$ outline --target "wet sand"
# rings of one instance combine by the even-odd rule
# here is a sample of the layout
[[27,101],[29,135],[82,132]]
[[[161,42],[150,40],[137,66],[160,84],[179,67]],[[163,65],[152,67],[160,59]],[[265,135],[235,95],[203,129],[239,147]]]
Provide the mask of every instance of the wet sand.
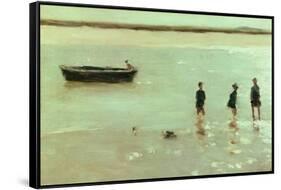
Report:
[[122,180],[185,176],[191,176],[215,174],[240,173],[248,172],[267,171],[271,171],[271,131],[269,126],[262,122],[258,123],[254,126],[250,123],[228,122],[223,127],[215,123],[207,123],[203,120],[198,119],[192,128],[180,128],[173,130],[177,135],[177,138],[171,139],[164,139],[159,130],[137,127],[137,136],[132,133],[131,128],[108,128],[84,131],[77,131],[62,133],[49,134],[41,137],[42,159],[41,177],[42,184],[57,184]]

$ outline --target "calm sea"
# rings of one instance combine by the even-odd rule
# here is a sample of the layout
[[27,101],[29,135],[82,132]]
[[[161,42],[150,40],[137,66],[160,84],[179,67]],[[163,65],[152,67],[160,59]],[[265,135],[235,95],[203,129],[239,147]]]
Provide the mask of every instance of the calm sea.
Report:
[[[129,128],[136,126],[143,128],[161,129],[184,128],[192,128],[195,120],[195,95],[198,81],[203,81],[207,98],[206,103],[206,121],[215,122],[223,126],[229,119],[231,115],[226,105],[232,89],[231,85],[235,82],[239,84],[238,97],[238,121],[244,122],[251,121],[251,113],[249,97],[252,77],[257,77],[261,92],[262,107],[261,108],[262,120],[271,123],[271,52],[269,47],[262,47],[242,48],[229,46],[215,48],[169,47],[165,46],[149,47],[106,45],[58,45],[41,45],[41,88],[42,134],[48,133],[111,127],[118,128]],[[59,68],[60,64],[73,65],[124,66],[125,58],[129,60],[139,71],[132,83],[111,84],[103,83],[92,83],[70,82],[65,81]]]

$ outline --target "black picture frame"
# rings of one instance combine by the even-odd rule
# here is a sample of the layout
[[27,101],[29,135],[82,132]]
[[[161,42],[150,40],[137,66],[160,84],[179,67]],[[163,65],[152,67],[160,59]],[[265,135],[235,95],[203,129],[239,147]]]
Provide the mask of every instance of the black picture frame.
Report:
[[[130,7],[117,6],[71,3],[50,2],[40,1],[40,2],[29,3],[29,17],[30,53],[30,66],[29,64],[30,78],[29,83],[30,89],[29,103],[30,101],[29,118],[30,127],[29,130],[29,169],[29,185],[34,188],[42,188],[65,187],[82,186],[95,185],[124,183],[147,182],[169,180],[178,180],[198,178],[223,177],[232,176],[254,175],[263,174],[274,174],[274,16],[240,14],[226,13],[208,12],[194,11],[180,10],[158,9],[152,8]],[[176,13],[207,15],[230,16],[234,17],[257,18],[270,19],[272,24],[271,32],[272,31],[271,39],[272,53],[271,51],[272,63],[271,67],[272,69],[272,120],[272,171],[250,172],[244,173],[222,174],[211,175],[195,176],[173,177],[163,178],[147,179],[112,181],[95,182],[83,183],[67,184],[45,185],[41,185],[40,178],[40,150],[40,98],[40,5],[51,5],[60,6],[77,7],[100,8],[124,10],[151,11],[155,12]]]

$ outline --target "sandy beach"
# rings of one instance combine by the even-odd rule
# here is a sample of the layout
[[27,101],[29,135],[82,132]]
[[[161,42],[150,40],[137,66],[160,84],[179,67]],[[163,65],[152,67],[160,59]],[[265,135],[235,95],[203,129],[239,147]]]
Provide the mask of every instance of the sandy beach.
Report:
[[73,183],[107,181],[169,177],[235,173],[266,171],[271,170],[271,128],[263,123],[257,123],[255,127],[248,127],[249,124],[237,124],[226,123],[224,128],[220,128],[214,123],[210,123],[201,127],[195,123],[195,127],[178,129],[174,130],[177,135],[176,139],[164,139],[161,135],[161,131],[138,128],[137,136],[132,135],[130,128],[126,129],[111,128],[86,131],[80,131],[52,134],[41,137],[42,149],[42,169],[42,184],[50,184]]

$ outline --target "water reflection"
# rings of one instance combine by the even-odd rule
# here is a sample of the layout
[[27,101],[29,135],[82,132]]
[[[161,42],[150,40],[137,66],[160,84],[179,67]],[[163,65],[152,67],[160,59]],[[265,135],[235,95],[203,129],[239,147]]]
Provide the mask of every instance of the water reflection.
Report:
[[200,113],[199,115],[197,115],[195,124],[196,128],[196,135],[198,139],[200,144],[204,146],[208,145],[206,144],[208,143],[204,141],[206,141],[206,130],[204,126],[204,115],[203,117]]
[[239,142],[239,128],[237,122],[238,121],[234,118],[233,118],[228,125],[229,127],[229,133],[230,131],[229,136],[230,136],[229,141],[230,144],[238,144]]
[[135,87],[136,84],[133,82],[116,83],[112,83],[98,82],[86,82],[70,81],[65,81],[63,85],[65,88],[70,89],[74,88],[93,87],[105,87],[112,86],[110,87],[126,86],[126,88],[131,87]]
[[253,130],[257,132],[261,131],[260,130],[259,124],[255,121],[253,121],[252,126],[253,126]]

